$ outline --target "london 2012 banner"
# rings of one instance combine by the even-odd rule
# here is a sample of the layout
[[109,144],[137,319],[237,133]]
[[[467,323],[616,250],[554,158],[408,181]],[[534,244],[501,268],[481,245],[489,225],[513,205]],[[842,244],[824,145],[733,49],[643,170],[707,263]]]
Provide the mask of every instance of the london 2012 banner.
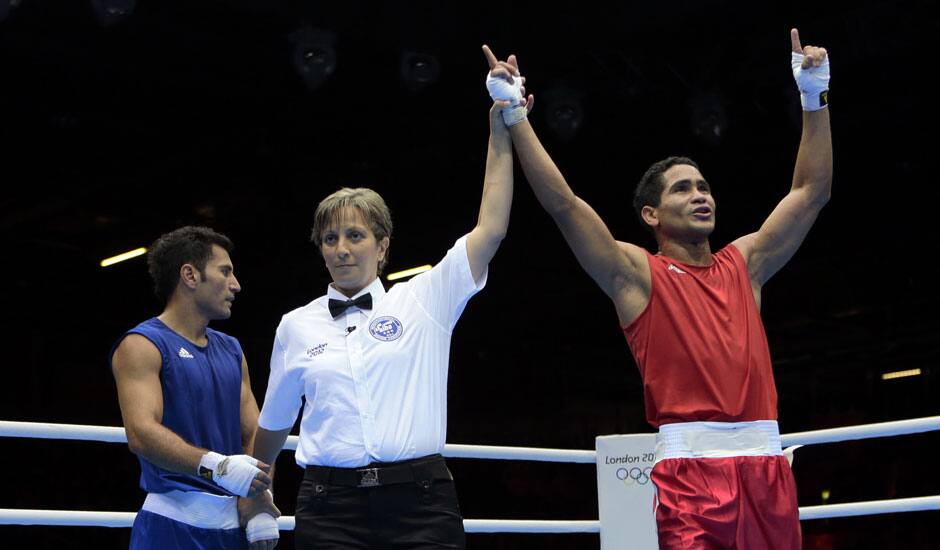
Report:
[[600,436],[596,438],[598,499],[601,530],[601,550],[658,550],[658,545],[656,533],[654,509],[655,489],[650,477],[654,460],[655,434]]

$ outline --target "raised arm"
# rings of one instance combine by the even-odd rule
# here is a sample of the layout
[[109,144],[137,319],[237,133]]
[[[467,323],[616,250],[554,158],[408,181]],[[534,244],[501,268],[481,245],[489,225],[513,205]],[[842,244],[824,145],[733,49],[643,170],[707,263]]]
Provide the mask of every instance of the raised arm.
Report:
[[[591,206],[575,195],[558,168],[542,145],[527,119],[523,119],[510,127],[512,141],[527,179],[539,202],[555,221],[581,265],[608,296],[620,306],[622,294],[626,291],[646,288],[648,293],[649,281],[647,260],[641,248],[631,245],[621,249],[604,223]],[[520,78],[514,56],[510,56],[509,60],[513,70],[512,78]],[[492,68],[496,62],[496,58],[488,48],[483,47]],[[506,70],[506,64],[500,64],[492,72]],[[533,99],[529,95],[528,104]]]
[[482,197],[477,224],[468,236],[467,250],[471,271],[475,280],[479,281],[506,234],[508,226],[513,194],[512,149],[510,134],[500,115],[500,105],[494,104],[489,115],[490,129]]
[[[184,474],[199,475],[200,465],[211,451],[194,446],[169,429],[162,425],[163,409],[162,385],[159,376],[163,360],[158,349],[145,337],[131,333],[121,343],[115,351],[112,361],[112,369],[115,377],[121,411],[130,450],[162,469]],[[266,473],[253,465],[241,460],[230,460],[228,471],[239,470],[230,475],[244,476],[250,471],[254,471],[250,484],[238,482],[239,488],[231,483],[229,477],[222,474],[212,477],[219,485],[235,493],[254,495],[268,487],[270,479]],[[267,465],[259,464],[266,470]]]
[[777,206],[757,232],[742,237],[734,243],[746,259],[752,283],[760,287],[790,260],[802,243],[831,194],[832,164],[832,145],[827,101],[828,97],[829,61],[825,48],[801,45],[797,29],[791,29],[792,62],[795,76],[803,98],[803,128],[790,191]]

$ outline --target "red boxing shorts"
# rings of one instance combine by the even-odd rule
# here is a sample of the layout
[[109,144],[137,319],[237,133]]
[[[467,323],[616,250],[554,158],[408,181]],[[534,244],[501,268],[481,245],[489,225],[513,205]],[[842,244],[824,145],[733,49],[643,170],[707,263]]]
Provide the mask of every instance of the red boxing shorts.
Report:
[[657,489],[656,517],[660,549],[733,549],[737,550],[762,549],[800,550],[801,538],[795,481],[787,458],[781,454],[779,435],[774,420],[736,423],[693,422],[662,426],[657,437],[657,461],[650,475]]
[[787,549],[798,550],[802,548],[796,486],[788,461],[784,456],[745,456],[722,458],[683,458],[667,459],[657,463],[652,472],[652,479],[657,488],[656,519],[660,549]]

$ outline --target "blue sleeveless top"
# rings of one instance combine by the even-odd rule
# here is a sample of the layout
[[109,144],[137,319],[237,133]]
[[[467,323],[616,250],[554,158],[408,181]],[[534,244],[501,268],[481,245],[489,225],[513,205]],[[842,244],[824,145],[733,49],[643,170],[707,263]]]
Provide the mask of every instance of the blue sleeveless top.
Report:
[[[210,328],[206,329],[208,342],[206,346],[199,346],[182,337],[157,318],[151,318],[125,333],[112,348],[110,358],[122,340],[129,334],[139,334],[151,341],[161,353],[162,361],[160,376],[163,398],[163,425],[193,445],[226,455],[243,454],[240,423],[241,377],[242,350],[237,339]],[[159,468],[142,457],[138,457],[141,465],[140,487],[146,492],[163,493],[174,490],[187,491],[200,491],[220,495],[231,494],[214,483],[194,475],[180,474]]]

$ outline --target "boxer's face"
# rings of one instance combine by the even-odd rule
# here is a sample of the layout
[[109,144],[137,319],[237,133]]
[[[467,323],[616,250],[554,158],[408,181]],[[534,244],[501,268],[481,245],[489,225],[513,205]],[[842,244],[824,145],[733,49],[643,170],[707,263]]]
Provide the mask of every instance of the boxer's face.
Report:
[[663,173],[664,184],[659,206],[644,208],[644,218],[659,233],[671,238],[684,240],[707,237],[714,229],[716,204],[709,185],[696,167],[690,165],[680,164],[671,167]]
[[241,289],[240,285],[234,274],[233,264],[227,251],[218,245],[212,245],[212,257],[207,261],[204,269],[198,273],[194,291],[195,302],[210,320],[221,319],[230,318],[232,305],[236,295]]

